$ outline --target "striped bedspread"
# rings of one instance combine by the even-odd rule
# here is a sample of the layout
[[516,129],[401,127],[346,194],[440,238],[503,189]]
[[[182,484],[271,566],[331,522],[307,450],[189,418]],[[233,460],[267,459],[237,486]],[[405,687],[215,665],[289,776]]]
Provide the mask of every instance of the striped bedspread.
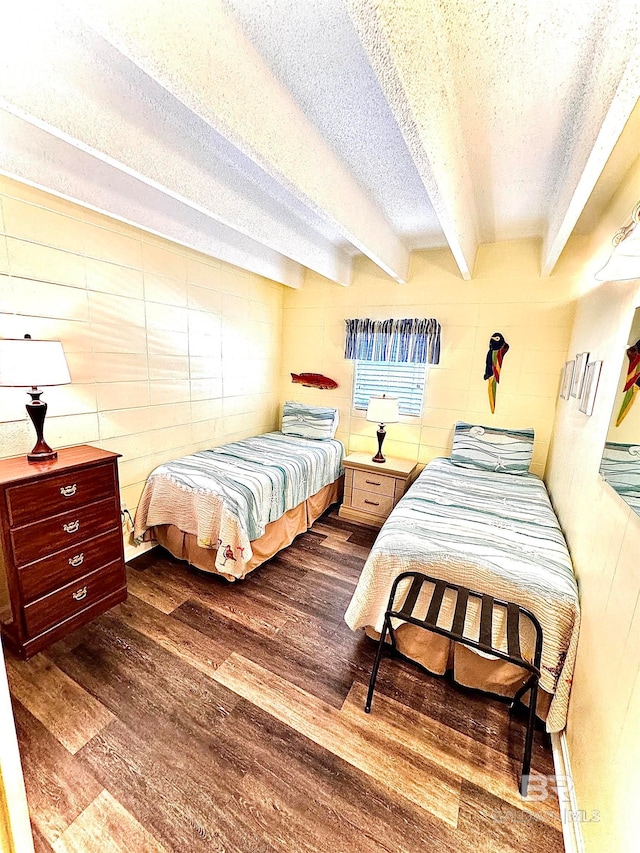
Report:
[[153,526],[172,524],[184,532],[196,535],[199,547],[217,549],[216,566],[221,573],[241,578],[252,555],[250,542],[264,534],[267,525],[338,478],[342,472],[343,444],[336,440],[317,441],[274,432],[232,443],[177,459],[156,468],[149,476],[136,513],[134,535],[142,539],[146,531]]
[[[459,467],[444,459],[435,459],[425,469],[386,521],[368,558],[344,619],[353,630],[369,626],[380,632],[393,578],[405,570],[420,571],[523,606],[535,613],[544,630],[541,687],[553,695],[547,721],[548,731],[559,731],[564,727],[579,630],[579,609],[578,590],[566,544],[543,483],[535,475],[518,476]],[[494,641],[506,649],[506,618],[494,631]],[[533,642],[533,632],[523,632],[522,647],[526,653]],[[466,627],[477,640],[479,608],[475,607],[474,624]],[[442,610],[446,619],[453,616],[453,606]]]

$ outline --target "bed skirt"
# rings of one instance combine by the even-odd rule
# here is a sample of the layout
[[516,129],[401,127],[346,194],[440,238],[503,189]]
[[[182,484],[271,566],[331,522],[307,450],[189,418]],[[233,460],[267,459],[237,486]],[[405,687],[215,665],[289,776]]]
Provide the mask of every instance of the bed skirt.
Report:
[[279,519],[266,525],[265,532],[261,537],[251,542],[252,556],[246,565],[246,569],[240,578],[219,571],[215,566],[216,550],[198,547],[196,535],[183,532],[174,525],[162,525],[152,528],[150,532],[153,538],[176,558],[187,562],[200,570],[222,576],[231,581],[240,579],[292,543],[297,536],[307,531],[318,518],[333,504],[341,501],[343,490],[343,477],[340,477],[295,507],[289,510]]
[[[522,668],[508,662],[482,655],[467,647],[450,639],[416,626],[405,623],[395,629],[398,652],[419,664],[432,673],[438,675],[450,674],[454,681],[462,686],[475,689],[498,696],[512,698],[528,676]],[[546,721],[552,695],[539,688],[536,713],[541,720]],[[373,639],[379,639],[379,634],[372,627],[365,627],[366,634]]]

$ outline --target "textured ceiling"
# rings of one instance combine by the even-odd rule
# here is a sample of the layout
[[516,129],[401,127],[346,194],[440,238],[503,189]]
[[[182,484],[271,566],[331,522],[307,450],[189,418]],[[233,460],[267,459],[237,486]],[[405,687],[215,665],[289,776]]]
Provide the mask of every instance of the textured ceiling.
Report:
[[591,194],[640,93],[640,0],[341,0],[25,0],[4,10],[0,32],[0,171],[297,288],[307,267],[341,284],[350,284],[352,256],[364,253],[398,282],[406,279],[410,250],[449,245],[463,277],[471,278],[478,243],[532,236],[542,240],[541,270],[549,275],[590,196],[606,196],[633,159],[633,141],[607,164],[606,187]]

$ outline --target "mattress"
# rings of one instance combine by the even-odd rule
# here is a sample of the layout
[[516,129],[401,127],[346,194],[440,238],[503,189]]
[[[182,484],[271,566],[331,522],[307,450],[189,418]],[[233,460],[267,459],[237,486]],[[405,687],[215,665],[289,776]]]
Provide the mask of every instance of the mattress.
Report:
[[[427,466],[387,519],[367,560],[345,617],[350,628],[380,632],[392,582],[403,571],[417,571],[516,603],[532,611],[544,629],[540,687],[552,696],[547,718],[547,730],[558,731],[564,727],[578,637],[580,617],[578,589],[566,543],[542,481],[533,474],[518,476],[457,466],[447,459],[436,459]],[[479,628],[479,607],[472,601],[466,629],[476,640]],[[506,650],[506,617],[496,619],[494,642]],[[525,624],[521,640],[523,652],[532,651],[533,629]],[[448,628],[453,617],[453,597],[451,606],[443,605],[441,627]],[[430,598],[417,606],[427,608]]]

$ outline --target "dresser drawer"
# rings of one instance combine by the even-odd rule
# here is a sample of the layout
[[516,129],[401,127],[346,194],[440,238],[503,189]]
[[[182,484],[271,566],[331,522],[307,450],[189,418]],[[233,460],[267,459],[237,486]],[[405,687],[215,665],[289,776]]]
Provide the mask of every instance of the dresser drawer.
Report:
[[73,545],[52,555],[20,568],[18,574],[24,601],[31,601],[75,579],[123,557],[122,535],[119,528],[110,532]]
[[119,506],[117,500],[112,497],[84,507],[11,530],[11,536],[16,564],[20,566],[37,560],[114,528],[120,528]]
[[111,593],[125,586],[126,580],[124,564],[119,560],[88,574],[41,598],[24,607],[24,616],[28,635],[32,637],[92,605]]
[[352,492],[351,507],[360,511],[386,517],[391,511],[393,507],[393,499],[391,496],[360,490],[354,488]]
[[381,495],[394,496],[396,478],[390,476],[363,471],[355,470],[353,484],[355,489],[372,492]]
[[6,491],[10,525],[15,527],[43,518],[59,514],[95,501],[113,494],[115,487],[114,473],[115,469],[113,463],[74,471],[61,475],[44,478],[36,482],[9,487]]

